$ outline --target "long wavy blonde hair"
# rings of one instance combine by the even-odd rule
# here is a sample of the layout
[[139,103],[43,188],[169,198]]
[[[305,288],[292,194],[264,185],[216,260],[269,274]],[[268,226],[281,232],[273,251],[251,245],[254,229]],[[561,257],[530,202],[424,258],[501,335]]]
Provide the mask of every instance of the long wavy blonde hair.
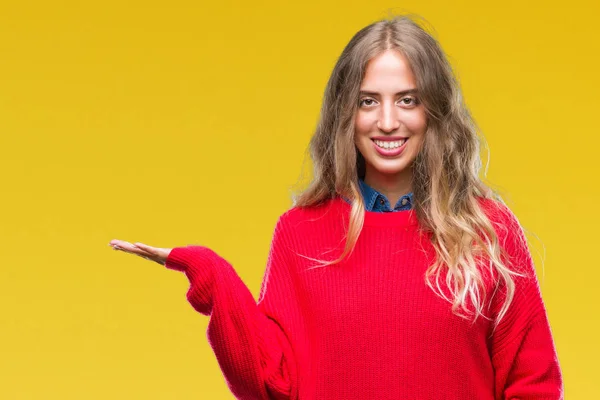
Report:
[[[291,197],[296,207],[309,207],[338,196],[343,196],[352,203],[345,246],[341,256],[334,260],[317,260],[320,267],[331,265],[342,260],[351,253],[362,229],[365,215],[365,204],[359,189],[358,178],[364,178],[366,163],[354,143],[354,122],[358,104],[360,86],[369,60],[386,50],[397,49],[407,58],[415,76],[420,98],[427,112],[427,129],[421,149],[411,167],[413,171],[413,205],[421,232],[428,232],[436,254],[435,263],[428,268],[425,275],[426,284],[437,294],[452,304],[452,312],[465,318],[473,314],[489,319],[483,312],[486,298],[485,283],[478,263],[485,257],[489,270],[498,276],[496,290],[502,280],[506,290],[504,303],[495,320],[494,329],[505,314],[514,296],[515,285],[511,275],[523,276],[505,265],[501,257],[504,253],[492,224],[479,203],[478,198],[489,198],[504,204],[501,196],[482,182],[478,176],[481,166],[478,129],[463,101],[459,84],[446,57],[434,36],[418,23],[422,18],[412,15],[401,15],[375,22],[358,31],[346,46],[336,63],[326,87],[319,120],[309,148],[313,164],[313,179],[307,188]],[[440,286],[443,273],[452,296],[447,296]],[[474,312],[468,308],[468,301],[473,305]]]

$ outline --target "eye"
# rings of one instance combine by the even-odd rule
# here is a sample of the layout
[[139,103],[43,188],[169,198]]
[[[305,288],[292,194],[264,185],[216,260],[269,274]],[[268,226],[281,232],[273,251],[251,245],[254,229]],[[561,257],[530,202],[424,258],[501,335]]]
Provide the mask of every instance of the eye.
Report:
[[[419,100],[416,97],[408,96],[401,99],[400,100],[400,101],[403,106],[407,106],[411,107],[415,106],[419,104]],[[359,101],[359,107],[362,107],[363,105],[367,106],[371,106],[375,100],[370,98],[364,98]]]
[[368,102],[372,102],[375,100],[368,98],[364,98],[359,101],[359,106],[366,105],[370,105],[373,103],[369,104],[365,104],[365,102],[370,101]]
[[408,96],[410,97],[405,97],[400,100],[401,101],[403,105],[412,106],[414,106],[418,104],[418,102],[417,98]]

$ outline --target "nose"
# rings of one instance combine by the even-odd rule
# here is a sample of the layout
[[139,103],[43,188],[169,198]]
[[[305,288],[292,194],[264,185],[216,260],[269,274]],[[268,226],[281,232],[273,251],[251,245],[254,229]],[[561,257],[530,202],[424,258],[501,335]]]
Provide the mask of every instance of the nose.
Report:
[[379,117],[377,121],[377,126],[381,131],[388,132],[392,132],[398,129],[400,125],[400,122],[398,116],[398,111],[394,105],[388,103],[383,105],[380,109],[380,113]]

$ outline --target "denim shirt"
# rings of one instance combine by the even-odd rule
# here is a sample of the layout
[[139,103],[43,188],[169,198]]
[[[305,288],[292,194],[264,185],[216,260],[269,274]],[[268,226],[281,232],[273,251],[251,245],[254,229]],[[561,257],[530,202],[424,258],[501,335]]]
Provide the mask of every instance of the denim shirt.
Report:
[[369,186],[361,179],[359,179],[359,185],[365,204],[366,211],[381,212],[392,212],[409,210],[412,208],[413,198],[413,192],[409,193],[401,197],[393,208],[393,210],[386,196]]

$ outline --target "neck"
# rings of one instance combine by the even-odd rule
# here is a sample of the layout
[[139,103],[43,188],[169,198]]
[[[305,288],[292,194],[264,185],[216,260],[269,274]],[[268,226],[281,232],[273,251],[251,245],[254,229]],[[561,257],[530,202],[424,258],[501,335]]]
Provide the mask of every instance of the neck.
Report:
[[410,169],[401,171],[400,173],[392,175],[390,174],[383,174],[377,171],[367,169],[364,180],[366,184],[386,196],[392,205],[397,203],[400,198],[412,191],[412,172]]

